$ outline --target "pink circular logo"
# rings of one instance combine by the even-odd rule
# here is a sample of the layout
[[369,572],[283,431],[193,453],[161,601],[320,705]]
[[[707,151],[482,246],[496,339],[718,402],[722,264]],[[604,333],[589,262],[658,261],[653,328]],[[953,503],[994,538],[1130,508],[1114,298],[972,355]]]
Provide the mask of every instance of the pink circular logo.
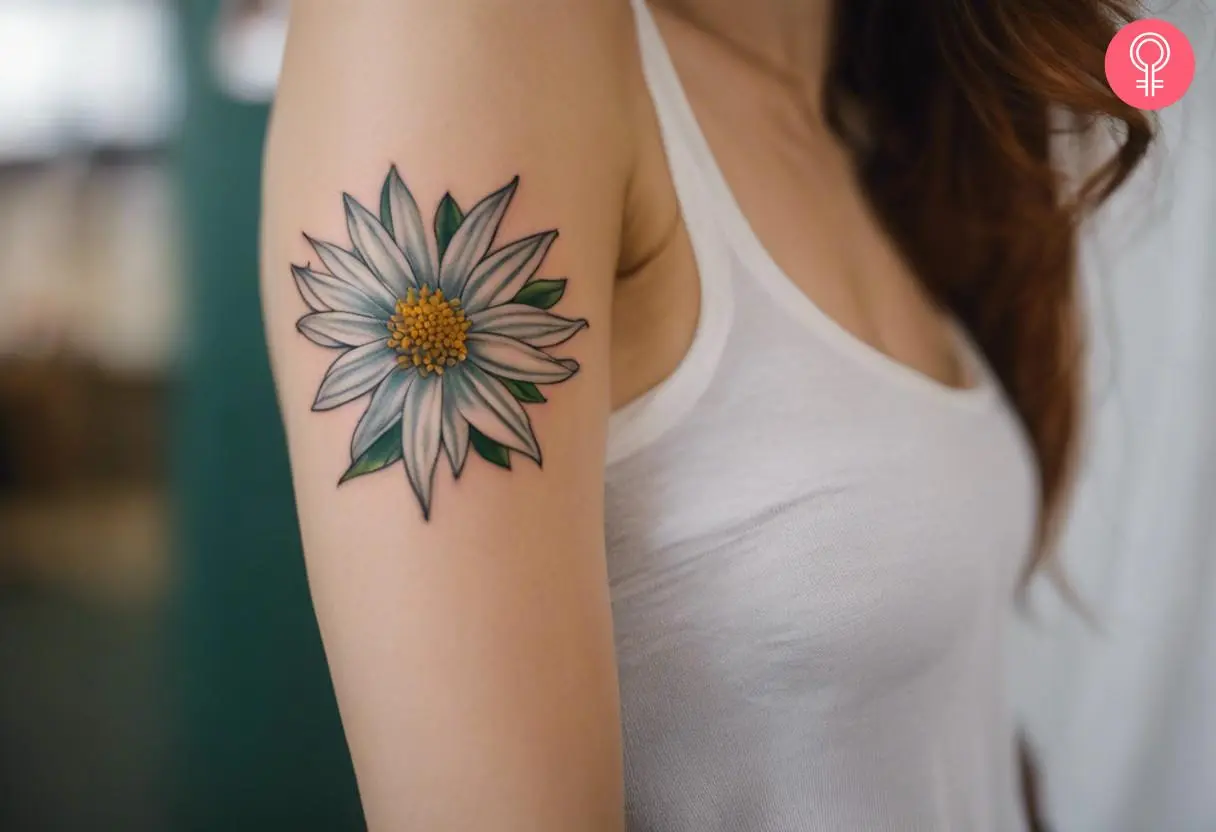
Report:
[[1120,29],[1108,47],[1105,58],[1105,70],[1110,87],[1125,103],[1142,110],[1159,110],[1178,101],[1192,82],[1195,69],[1195,57],[1188,39],[1176,26],[1157,18],[1133,21]]

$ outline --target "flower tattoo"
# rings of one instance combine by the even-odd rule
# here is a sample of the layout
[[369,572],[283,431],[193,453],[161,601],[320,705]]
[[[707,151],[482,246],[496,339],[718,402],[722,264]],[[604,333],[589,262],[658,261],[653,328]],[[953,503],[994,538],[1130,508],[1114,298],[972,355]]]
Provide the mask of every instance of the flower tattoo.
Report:
[[470,447],[486,461],[509,470],[511,450],[541,463],[541,452],[525,407],[547,401],[537,385],[557,384],[571,378],[580,368],[575,360],[552,357],[546,350],[563,343],[587,326],[586,320],[565,318],[548,311],[562,299],[566,279],[534,279],[558,231],[548,230],[490,249],[519,181],[517,177],[464,213],[449,193],[440,200],[433,222],[433,245],[415,200],[394,166],[383,185],[378,218],[348,194],[344,198],[351,249],[307,237],[323,268],[292,266],[296,287],[311,311],[298,320],[297,330],[314,343],[340,352],[320,383],[312,409],[326,412],[369,394],[370,400],[352,435],[350,465],[339,483],[401,463],[426,520],[430,517],[434,476],[442,447],[456,479],[463,471]]

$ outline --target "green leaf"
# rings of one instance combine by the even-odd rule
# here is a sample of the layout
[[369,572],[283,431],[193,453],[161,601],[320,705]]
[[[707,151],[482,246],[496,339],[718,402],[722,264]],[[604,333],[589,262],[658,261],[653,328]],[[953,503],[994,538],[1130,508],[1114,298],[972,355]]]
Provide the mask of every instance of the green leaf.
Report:
[[545,397],[534,383],[503,378],[499,378],[516,399],[524,403],[543,403],[547,401]]
[[438,256],[441,262],[449,242],[464,219],[464,215],[450,193],[445,193],[437,208],[434,223],[434,230],[437,244]]
[[470,442],[473,448],[481,457],[494,464],[510,471],[509,449],[482,434],[470,424],[469,429]]
[[355,461],[341,478],[339,484],[345,483],[353,478],[378,471],[402,459],[402,433],[399,426],[388,431],[383,435]]
[[557,279],[555,280],[536,280],[525,285],[517,294],[513,300],[517,303],[528,305],[540,309],[549,309],[558,303],[563,296],[567,283],[566,279]]
[[390,171],[382,187],[380,198],[380,218],[382,224],[388,232],[390,236],[394,236],[394,231],[391,210],[391,185],[393,178],[396,173],[396,169],[394,166]]

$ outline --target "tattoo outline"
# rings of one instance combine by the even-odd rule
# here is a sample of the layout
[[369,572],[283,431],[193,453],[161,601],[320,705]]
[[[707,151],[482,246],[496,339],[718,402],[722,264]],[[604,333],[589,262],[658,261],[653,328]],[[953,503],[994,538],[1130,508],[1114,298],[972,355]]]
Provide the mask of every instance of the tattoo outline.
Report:
[[559,231],[550,229],[493,248],[499,228],[518,185],[519,177],[482,199],[465,215],[449,192],[439,201],[429,235],[416,201],[394,165],[382,185],[379,217],[344,193],[349,249],[304,235],[324,267],[291,265],[296,286],[309,311],[297,320],[297,330],[316,345],[342,351],[321,380],[311,410],[328,411],[369,395],[368,405],[352,434],[350,465],[338,485],[401,462],[425,520],[430,520],[434,479],[442,448],[456,480],[462,475],[470,446],[481,458],[509,471],[512,450],[542,464],[542,454],[525,407],[547,401],[538,386],[565,382],[580,370],[574,359],[552,357],[546,350],[564,343],[588,326],[586,319],[567,319],[549,311],[563,297],[567,280],[535,278]]

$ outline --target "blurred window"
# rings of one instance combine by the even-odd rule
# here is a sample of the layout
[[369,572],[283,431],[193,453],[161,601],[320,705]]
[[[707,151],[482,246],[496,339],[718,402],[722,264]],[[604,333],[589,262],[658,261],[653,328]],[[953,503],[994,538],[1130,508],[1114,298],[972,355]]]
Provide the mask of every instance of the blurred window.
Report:
[[174,53],[173,9],[166,0],[0,0],[0,164],[50,158],[75,150],[98,148],[143,149],[164,143],[176,119],[180,77]]

